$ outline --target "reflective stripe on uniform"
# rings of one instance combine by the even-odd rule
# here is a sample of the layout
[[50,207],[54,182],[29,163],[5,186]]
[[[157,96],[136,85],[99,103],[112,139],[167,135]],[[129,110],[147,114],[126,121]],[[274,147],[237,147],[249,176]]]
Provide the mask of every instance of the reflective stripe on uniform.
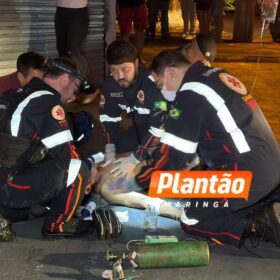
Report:
[[21,116],[22,112],[32,99],[43,96],[44,95],[54,95],[54,94],[48,91],[47,91],[41,90],[43,91],[37,91],[31,94],[20,103],[18,104],[17,108],[14,112],[11,119],[11,135],[14,136],[18,136],[18,133],[21,120]]
[[198,144],[197,142],[193,142],[176,136],[170,133],[164,132],[160,140],[160,142],[161,142],[168,145],[169,146],[175,148],[175,149],[185,153],[195,153],[197,148]]
[[154,127],[150,127],[149,131],[153,136],[158,137],[162,137],[163,134],[165,130],[163,129],[159,129]]
[[127,105],[118,104],[118,105],[120,108],[128,113],[130,113],[131,109],[132,108],[125,106]]
[[135,111],[136,109],[138,113],[142,115],[146,114],[150,114],[150,109],[138,107],[134,106],[133,108]]
[[217,113],[218,116],[227,132],[230,133],[230,134],[235,145],[239,152],[240,153],[244,153],[250,151],[250,148],[247,142],[243,133],[237,126],[230,112],[225,104],[224,105]]
[[100,121],[103,122],[120,122],[122,118],[120,117],[116,117],[114,118],[107,115],[100,115]]
[[70,130],[66,130],[52,135],[48,137],[41,140],[42,143],[49,149],[57,146],[61,144],[66,143],[73,140],[73,138]]
[[[134,111],[135,109],[138,113],[138,114],[142,115],[146,114],[150,114],[150,109],[146,108],[138,107],[134,106],[133,109]],[[119,104],[118,105],[120,108],[128,113],[130,113],[131,112],[131,108],[125,105]]]
[[71,185],[75,180],[78,174],[81,167],[81,160],[75,159],[71,159],[69,166],[69,171],[67,181],[67,187]]
[[189,82],[191,83],[186,83],[181,87],[180,91],[190,90],[196,93],[205,97],[210,104],[214,107],[217,112],[217,115],[223,125],[225,129],[230,135],[236,147],[240,153],[244,153],[250,151],[249,145],[242,131],[238,127],[235,121],[226,105],[224,100],[218,95],[218,93],[208,86],[202,83],[196,82]]
[[153,76],[151,75],[149,75],[148,78],[153,82],[155,82],[155,80]]

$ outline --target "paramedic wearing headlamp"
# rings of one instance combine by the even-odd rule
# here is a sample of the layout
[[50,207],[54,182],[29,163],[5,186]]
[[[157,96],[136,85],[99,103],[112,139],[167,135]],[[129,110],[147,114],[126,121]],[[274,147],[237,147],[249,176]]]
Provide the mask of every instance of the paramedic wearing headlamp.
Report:
[[43,237],[47,238],[71,236],[77,236],[90,231],[93,222],[85,221],[79,221],[73,218],[73,214],[83,199],[86,187],[94,181],[94,164],[89,160],[81,160],[72,142],[73,138],[69,126],[63,103],[73,96],[74,92],[79,88],[83,77],[78,73],[75,65],[67,59],[63,58],[46,61],[47,69],[42,80],[34,77],[29,83],[13,96],[8,96],[6,100],[1,97],[0,112],[0,138],[8,140],[1,142],[1,149],[7,153],[1,151],[0,156],[0,213],[5,218],[13,221],[30,219],[33,215],[32,207],[37,204],[50,206],[43,223],[42,232]]

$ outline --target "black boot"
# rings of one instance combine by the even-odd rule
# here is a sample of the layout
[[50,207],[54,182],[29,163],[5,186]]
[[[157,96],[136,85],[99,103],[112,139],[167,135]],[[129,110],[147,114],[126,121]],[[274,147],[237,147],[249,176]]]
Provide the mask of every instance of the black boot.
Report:
[[112,239],[117,237],[120,235],[122,228],[121,223],[120,223],[118,218],[113,210],[109,208],[105,208],[107,209],[95,209],[93,212],[92,216],[95,229],[99,238],[103,240],[106,239]]
[[94,231],[93,224],[92,220],[81,220],[77,218],[72,218],[71,220],[65,223],[59,227],[52,231],[43,227],[41,232],[42,234],[42,238],[45,239],[54,239],[69,238],[73,238],[80,237],[93,232]]
[[253,242],[251,243],[256,247],[259,241],[270,241],[280,247],[280,203],[275,202],[275,203],[269,205],[262,209],[262,210],[251,213],[247,216],[246,225],[243,236],[244,240],[248,238],[252,241],[257,241],[257,243]]

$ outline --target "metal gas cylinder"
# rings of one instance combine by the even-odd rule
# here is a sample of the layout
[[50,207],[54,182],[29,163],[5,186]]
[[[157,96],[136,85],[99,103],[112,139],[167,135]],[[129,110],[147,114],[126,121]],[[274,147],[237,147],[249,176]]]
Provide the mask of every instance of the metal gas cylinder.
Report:
[[139,268],[156,268],[185,267],[204,266],[209,264],[210,258],[209,245],[204,241],[186,241],[188,242],[168,243],[153,243],[149,244],[143,243],[139,243],[135,244],[134,249],[129,255],[129,259],[133,266]]

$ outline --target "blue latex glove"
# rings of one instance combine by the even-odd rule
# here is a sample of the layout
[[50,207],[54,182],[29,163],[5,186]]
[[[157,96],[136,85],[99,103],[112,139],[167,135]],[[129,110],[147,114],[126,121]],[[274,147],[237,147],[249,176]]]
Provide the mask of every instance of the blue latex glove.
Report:
[[114,161],[116,156],[116,149],[115,144],[111,143],[107,144],[106,143],[105,150],[105,158],[104,162],[105,161],[103,165],[101,166],[104,167],[105,167]]

